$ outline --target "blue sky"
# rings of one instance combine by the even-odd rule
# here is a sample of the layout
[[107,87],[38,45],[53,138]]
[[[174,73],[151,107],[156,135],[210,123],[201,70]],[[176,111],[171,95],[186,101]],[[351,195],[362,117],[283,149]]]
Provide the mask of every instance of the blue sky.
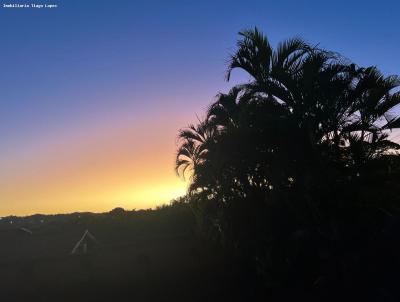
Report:
[[[164,101],[152,97],[155,91],[165,91],[165,95],[174,95],[178,90],[181,94],[198,92],[208,98],[201,100],[205,105],[215,93],[228,87],[222,80],[228,54],[234,47],[238,31],[245,28],[257,26],[267,34],[273,43],[298,34],[311,42],[339,52],[361,65],[376,65],[388,74],[400,72],[400,61],[396,58],[400,44],[397,14],[400,4],[395,1],[263,1],[90,1],[65,0],[46,3],[58,3],[59,8],[51,10],[23,9],[0,9],[0,25],[2,29],[0,53],[1,62],[0,83],[1,94],[0,129],[1,136],[10,138],[23,130],[41,133],[48,123],[57,123],[58,127],[67,126],[73,120],[87,119],[88,115],[99,115],[131,106],[139,108],[160,104]],[[187,102],[176,100],[183,106]],[[142,101],[147,96],[153,100]]]

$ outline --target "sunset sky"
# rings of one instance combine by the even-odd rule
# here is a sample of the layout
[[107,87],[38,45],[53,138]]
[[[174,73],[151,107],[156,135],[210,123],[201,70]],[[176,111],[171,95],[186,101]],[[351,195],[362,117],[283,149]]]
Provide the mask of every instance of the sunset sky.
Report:
[[360,65],[376,65],[386,74],[400,74],[400,27],[398,23],[399,1],[393,1],[336,1],[181,1],[66,0],[38,2],[59,4],[57,9],[5,9],[2,3],[27,3],[23,1],[0,2],[0,216],[13,214],[58,213],[81,211],[106,212],[119,205],[127,209],[155,207],[185,193],[186,184],[175,175],[174,164],[177,130],[200,117],[218,92],[228,90],[235,82],[248,80],[244,75],[235,73],[231,83],[224,82],[224,74],[229,53],[234,50],[238,31],[250,27],[258,26],[270,39],[274,45],[281,40],[298,35],[313,43],[339,52]]

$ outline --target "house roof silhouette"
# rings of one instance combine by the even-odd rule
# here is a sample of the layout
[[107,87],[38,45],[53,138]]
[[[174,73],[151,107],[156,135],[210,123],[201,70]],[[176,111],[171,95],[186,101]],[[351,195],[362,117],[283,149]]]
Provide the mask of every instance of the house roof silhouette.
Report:
[[98,242],[94,236],[87,230],[86,230],[81,238],[75,245],[71,252],[71,254],[84,254],[88,253],[94,249],[98,246]]

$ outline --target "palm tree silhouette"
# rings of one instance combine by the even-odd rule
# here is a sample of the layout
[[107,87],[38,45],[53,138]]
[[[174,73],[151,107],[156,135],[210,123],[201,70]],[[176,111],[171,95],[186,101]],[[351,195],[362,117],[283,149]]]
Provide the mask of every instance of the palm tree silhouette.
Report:
[[384,77],[376,67],[361,68],[349,63],[338,54],[307,45],[303,40],[296,38],[280,43],[276,50],[272,49],[267,38],[257,28],[239,34],[243,37],[238,43],[238,49],[231,57],[227,75],[228,80],[233,70],[238,68],[247,72],[252,78],[252,82],[235,87],[246,95],[252,95],[253,99],[263,97],[263,101],[281,107],[283,115],[293,124],[292,134],[304,137],[299,147],[304,148],[297,151],[303,156],[308,154],[312,163],[317,163],[321,153],[318,145],[332,150],[329,156],[339,156],[349,164],[353,162],[358,167],[368,159],[381,155],[390,149],[399,149],[399,145],[387,139],[389,131],[400,126],[400,120],[390,114],[390,110],[400,103],[400,93],[392,91],[400,85],[399,77],[395,76]]
[[[390,131],[400,127],[400,118],[393,109],[400,104],[400,79],[396,76],[385,76],[375,67],[359,67],[336,53],[313,46],[298,38],[286,40],[273,49],[266,37],[257,28],[240,33],[236,51],[231,55],[226,76],[228,82],[233,71],[239,68],[249,74],[250,81],[233,87],[227,94],[220,93],[206,111],[206,118],[180,131],[176,165],[177,174],[190,176],[189,200],[204,232],[211,238],[216,238],[248,268],[253,268],[270,287],[272,283],[290,287],[299,282],[286,279],[293,275],[293,280],[302,280],[302,286],[313,286],[325,278],[335,280],[341,273],[334,268],[325,269],[323,263],[328,262],[333,268],[338,261],[352,268],[352,260],[340,255],[345,251],[359,248],[351,243],[351,238],[360,237],[359,229],[369,228],[369,222],[374,221],[374,235],[383,232],[387,218],[396,214],[399,199],[394,194],[400,173],[399,157],[395,152],[400,146],[389,139]],[[328,260],[322,261],[317,253],[318,249],[327,249]],[[373,239],[363,236],[367,243]]]

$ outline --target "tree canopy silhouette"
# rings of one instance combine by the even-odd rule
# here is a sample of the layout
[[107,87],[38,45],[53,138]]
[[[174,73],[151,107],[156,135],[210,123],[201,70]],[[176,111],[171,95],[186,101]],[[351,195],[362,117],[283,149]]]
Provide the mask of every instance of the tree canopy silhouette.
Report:
[[220,242],[247,264],[264,284],[295,284],[313,288],[320,286],[326,278],[336,279],[338,271],[326,268],[335,263],[348,261],[339,250],[345,245],[347,250],[360,249],[350,241],[353,236],[365,244],[373,239],[360,231],[371,229],[379,233],[385,226],[388,218],[398,214],[399,190],[396,184],[399,179],[399,160],[396,150],[400,149],[400,145],[388,138],[392,130],[400,127],[400,118],[394,109],[400,102],[400,78],[394,75],[385,77],[375,66],[364,68],[350,62],[341,55],[310,44],[299,38],[283,41],[274,49],[265,36],[257,28],[241,32],[236,51],[230,57],[226,77],[228,81],[236,68],[244,71],[252,78],[249,82],[234,86],[227,94],[220,93],[209,107],[203,120],[180,131],[176,165],[177,173],[190,179],[188,196],[201,221],[203,231]]

